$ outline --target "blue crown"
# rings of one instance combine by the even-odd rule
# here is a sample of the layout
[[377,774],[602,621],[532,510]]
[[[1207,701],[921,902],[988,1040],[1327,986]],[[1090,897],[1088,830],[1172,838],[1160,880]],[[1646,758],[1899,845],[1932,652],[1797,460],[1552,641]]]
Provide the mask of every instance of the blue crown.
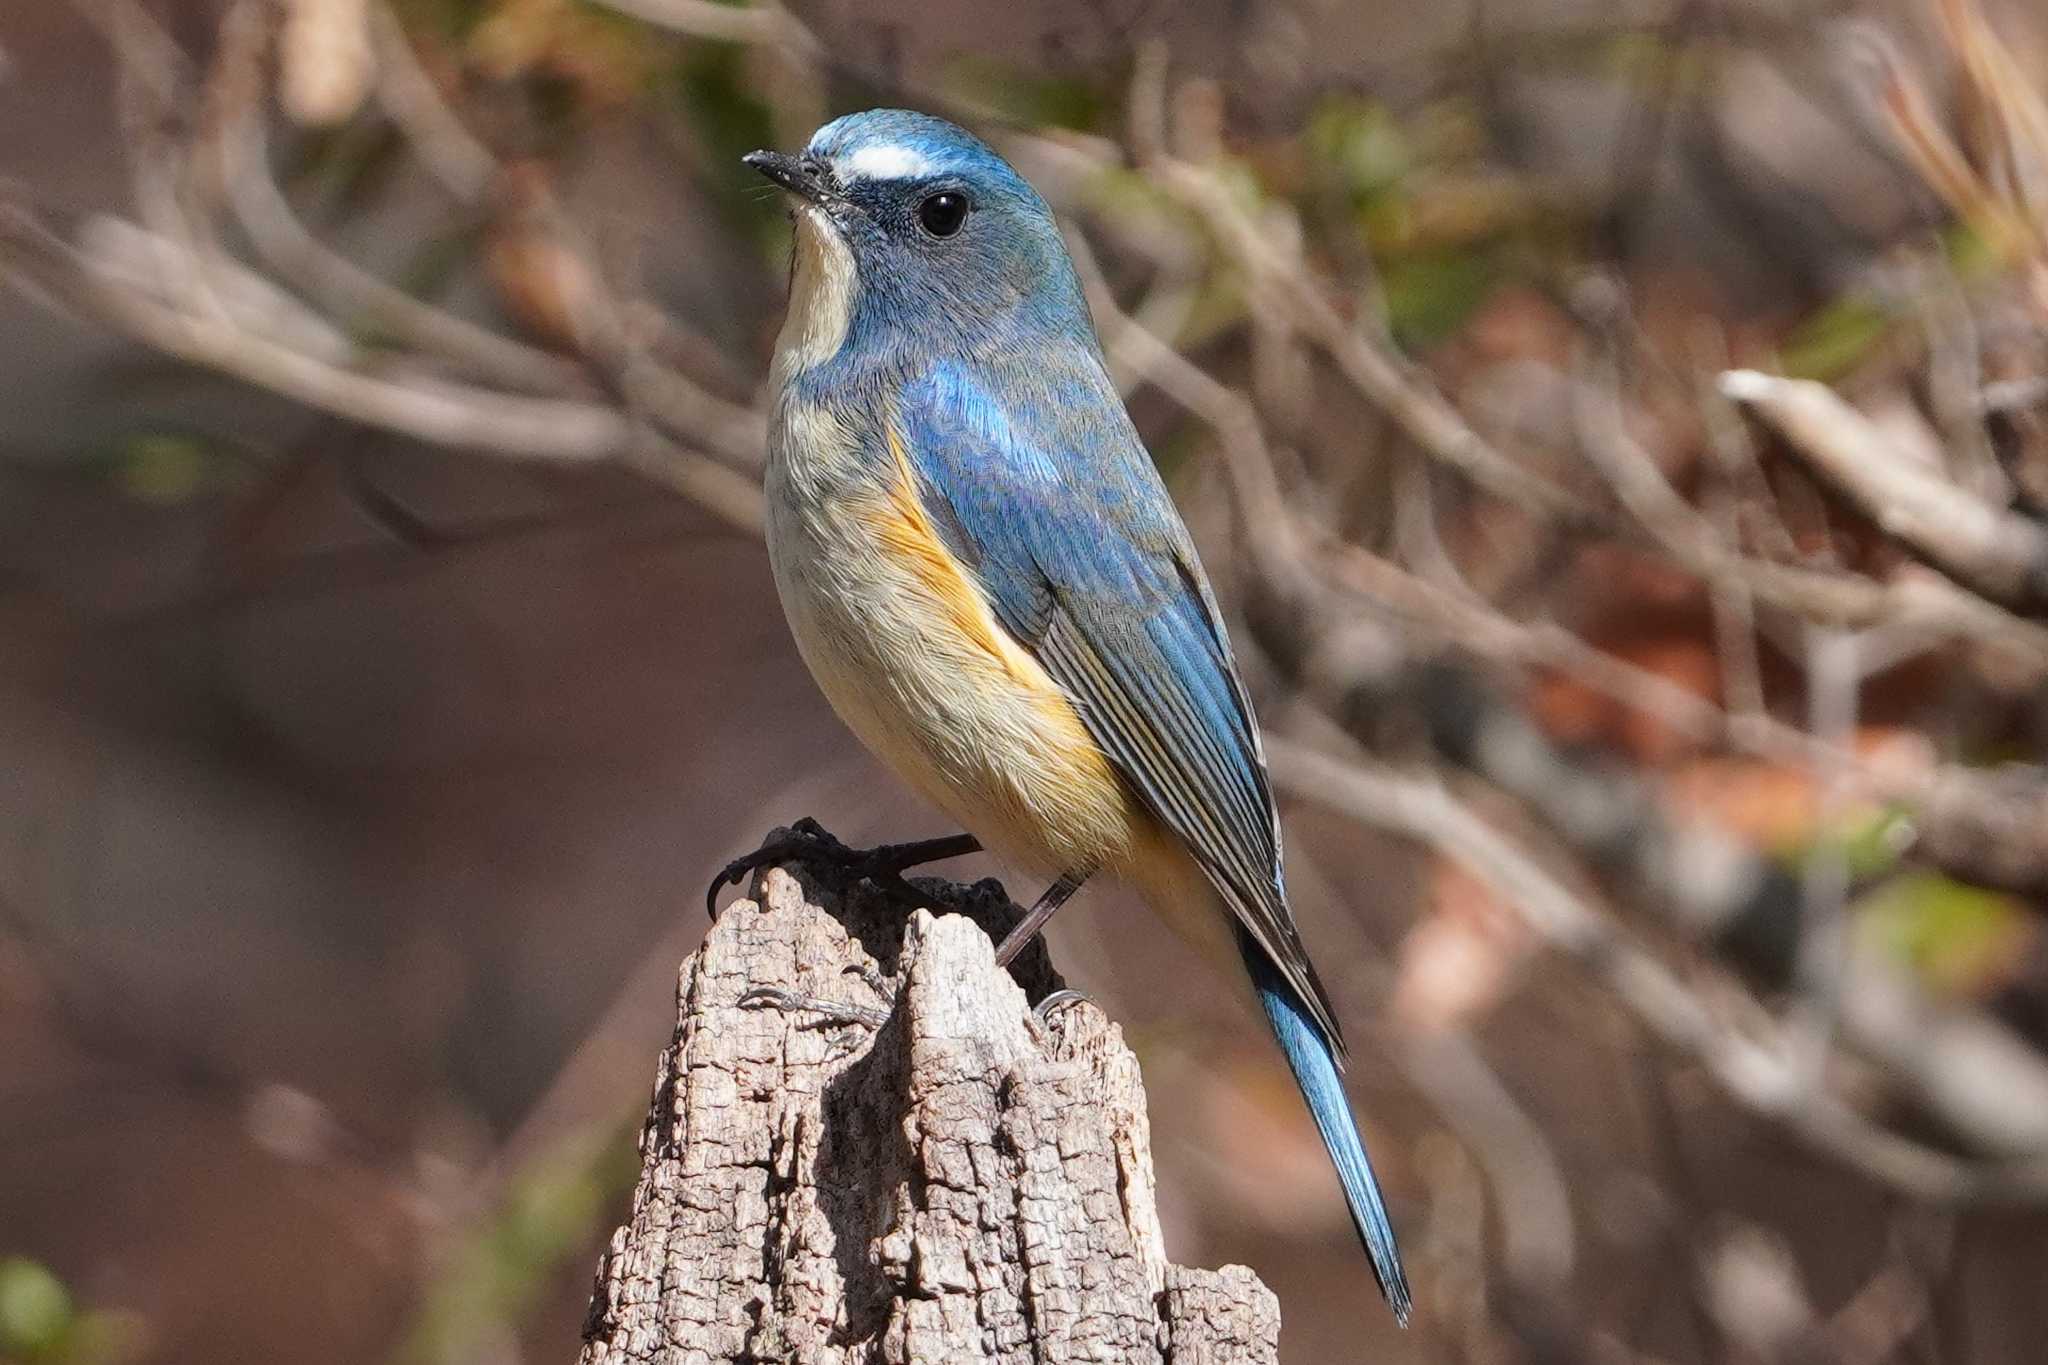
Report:
[[965,129],[935,116],[902,109],[873,109],[843,116],[822,126],[810,140],[805,154],[828,162],[843,180],[919,180],[952,176],[988,189],[1007,190],[1037,199],[1035,192],[993,149]]

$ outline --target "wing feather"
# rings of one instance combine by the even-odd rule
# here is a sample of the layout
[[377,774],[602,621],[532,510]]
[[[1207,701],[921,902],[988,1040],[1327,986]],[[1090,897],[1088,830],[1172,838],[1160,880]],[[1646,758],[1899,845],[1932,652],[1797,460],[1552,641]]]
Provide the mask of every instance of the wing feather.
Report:
[[1190,539],[1106,377],[1090,367],[1039,375],[1025,397],[1001,404],[957,368],[939,367],[903,389],[897,431],[934,519],[994,604],[1000,622],[1072,696],[1081,720],[1149,810],[1190,848],[1247,932],[1295,991],[1342,1055],[1341,1031],[1286,906],[1276,815],[1255,720]]

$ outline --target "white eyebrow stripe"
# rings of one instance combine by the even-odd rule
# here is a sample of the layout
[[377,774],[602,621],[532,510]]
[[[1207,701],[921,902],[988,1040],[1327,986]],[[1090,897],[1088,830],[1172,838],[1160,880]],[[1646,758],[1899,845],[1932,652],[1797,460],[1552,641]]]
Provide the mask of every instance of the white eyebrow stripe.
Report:
[[922,153],[903,145],[873,145],[863,147],[837,163],[836,167],[842,179],[893,180],[918,178],[933,172],[934,164]]

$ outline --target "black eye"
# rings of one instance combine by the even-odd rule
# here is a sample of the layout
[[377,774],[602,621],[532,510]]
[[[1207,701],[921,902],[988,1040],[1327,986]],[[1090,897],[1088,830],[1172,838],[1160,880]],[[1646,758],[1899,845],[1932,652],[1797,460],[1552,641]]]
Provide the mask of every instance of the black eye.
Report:
[[954,191],[944,191],[927,196],[920,202],[917,212],[919,222],[926,232],[937,238],[950,237],[959,231],[970,209],[970,203],[965,195]]

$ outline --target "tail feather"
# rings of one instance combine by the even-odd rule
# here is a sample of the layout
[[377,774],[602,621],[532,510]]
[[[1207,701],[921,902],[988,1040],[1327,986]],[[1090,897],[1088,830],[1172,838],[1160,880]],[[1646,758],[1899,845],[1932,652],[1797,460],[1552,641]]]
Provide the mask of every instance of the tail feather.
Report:
[[1334,1165],[1357,1230],[1369,1258],[1376,1279],[1398,1322],[1405,1326],[1411,1312],[1411,1296],[1382,1194],[1346,1099],[1333,1045],[1295,992],[1257,944],[1241,937],[1241,948],[1259,1000],[1284,1053]]

